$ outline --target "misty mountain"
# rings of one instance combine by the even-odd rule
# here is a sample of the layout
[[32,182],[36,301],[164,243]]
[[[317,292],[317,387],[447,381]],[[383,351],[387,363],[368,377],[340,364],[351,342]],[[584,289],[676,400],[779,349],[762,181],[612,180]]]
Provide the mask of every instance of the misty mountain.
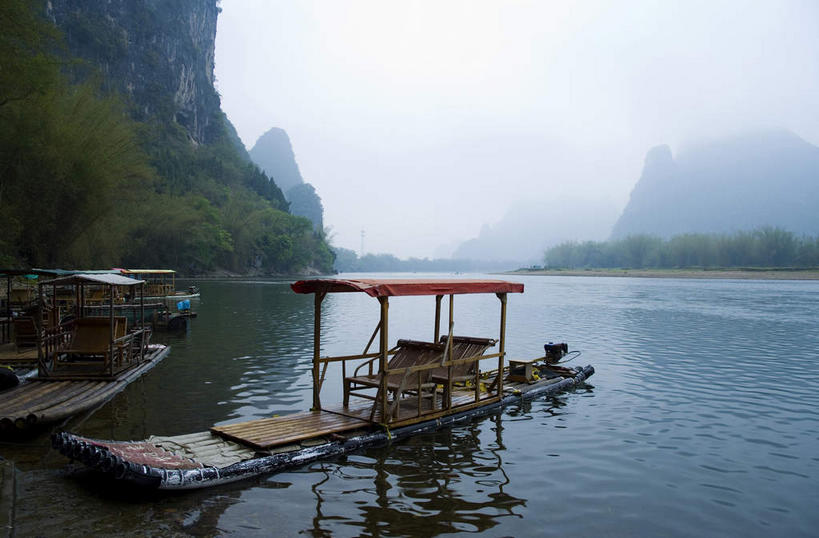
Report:
[[755,133],[696,145],[682,151],[675,159],[668,146],[658,146],[648,152],[641,177],[632,191],[630,200],[613,229],[611,237],[616,239],[635,234],[649,234],[665,237],[689,232],[722,233],[772,226],[812,235],[819,232],[819,149],[789,131],[769,131]]
[[452,254],[452,258],[480,260],[513,260],[523,265],[542,264],[544,249],[565,241],[578,240],[598,240],[604,238],[617,216],[615,205],[607,199],[591,197],[561,196],[553,199],[531,199],[513,204],[500,221],[494,224],[484,224],[478,236],[458,245]]
[[273,127],[260,137],[249,152],[252,160],[276,182],[280,189],[285,192],[291,188],[304,182],[296,160],[288,134],[284,129]]
[[274,127],[269,130],[258,139],[249,153],[252,160],[281,188],[290,204],[290,212],[295,215],[306,217],[310,220],[317,231],[323,231],[323,207],[320,198],[312,185],[305,183],[298,166],[289,136],[284,129]]

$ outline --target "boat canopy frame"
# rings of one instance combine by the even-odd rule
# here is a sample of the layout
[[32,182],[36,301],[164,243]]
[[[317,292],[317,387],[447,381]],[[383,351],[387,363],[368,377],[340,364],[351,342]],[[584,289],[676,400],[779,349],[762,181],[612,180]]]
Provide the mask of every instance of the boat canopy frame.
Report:
[[[499,280],[477,279],[314,279],[294,282],[291,287],[294,292],[302,294],[314,294],[314,325],[312,366],[313,396],[312,411],[323,410],[320,395],[328,365],[335,362],[342,362],[342,381],[346,376],[348,361],[364,359],[378,359],[379,387],[368,420],[386,427],[396,427],[432,419],[498,401],[503,397],[503,381],[508,293],[524,293],[523,284]],[[389,298],[401,296],[435,296],[434,344],[441,340],[440,328],[442,304],[444,295],[448,295],[448,329],[444,354],[440,362],[390,369],[388,363],[390,355],[396,353],[396,348],[389,349]],[[321,357],[321,329],[322,303],[327,293],[362,292],[378,300],[380,308],[379,320],[362,354],[331,357]],[[454,325],[454,295],[494,293],[500,302],[499,348],[497,353],[452,360],[452,345]],[[474,398],[471,402],[452,405],[453,367],[492,358],[497,358],[497,375],[488,387],[486,396],[482,397],[480,382],[474,383]],[[400,417],[400,394],[396,394],[391,405],[388,399],[387,375],[403,374],[405,381],[410,374],[418,374],[417,413],[409,418]],[[422,410],[420,372],[445,367],[448,373],[444,394],[449,394],[449,398],[442,398],[441,409]],[[378,352],[369,351],[377,335],[378,337]],[[362,415],[349,411],[340,413],[362,419]],[[407,385],[408,391],[415,388],[411,385]],[[478,370],[476,366],[475,373],[477,382]]]
[[174,295],[176,287],[175,279],[176,271],[171,269],[124,269],[116,269],[120,274],[136,279],[141,279],[145,282],[146,290],[146,297],[161,297]]
[[[115,357],[119,358],[120,366],[130,367],[145,361],[145,351],[152,332],[145,325],[144,299],[145,281],[109,272],[71,274],[38,283],[39,323],[48,316],[45,288],[52,287],[52,297],[56,299],[58,287],[70,286],[74,288],[75,319],[64,321],[59,319],[59,312],[53,304],[55,319],[46,327],[41,328],[37,344],[38,348],[38,377],[43,378],[54,377],[58,355],[66,350],[71,341],[71,335],[77,320],[84,318],[87,305],[86,286],[108,286],[108,319],[109,331],[107,364],[103,365],[105,371],[99,372],[112,377],[116,372],[114,367]],[[138,327],[123,335],[118,335],[114,313],[114,296],[116,286],[133,287],[138,285],[139,314]],[[58,377],[64,379],[66,374]],[[131,356],[135,348],[136,354]]]

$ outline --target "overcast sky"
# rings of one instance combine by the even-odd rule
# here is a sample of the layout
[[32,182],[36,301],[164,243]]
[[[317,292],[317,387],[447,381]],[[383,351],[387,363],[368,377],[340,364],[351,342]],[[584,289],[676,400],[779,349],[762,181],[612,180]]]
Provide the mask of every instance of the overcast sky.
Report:
[[[216,75],[223,108],[248,149],[269,127],[281,127],[289,133],[302,174],[320,193],[335,245],[359,251],[361,230],[365,230],[365,250],[407,256],[433,256],[441,247],[476,237],[484,224],[493,225],[520,203],[555,204],[571,200],[588,225],[577,239],[604,239],[639,176],[646,151],[657,144],[669,144],[675,152],[688,141],[722,136],[747,129],[785,127],[817,145],[819,136],[819,1],[655,1],[607,2],[493,1],[320,1],[222,0],[216,42]],[[585,216],[581,208],[610,205],[612,217],[597,211]],[[533,235],[549,222],[532,222]]]

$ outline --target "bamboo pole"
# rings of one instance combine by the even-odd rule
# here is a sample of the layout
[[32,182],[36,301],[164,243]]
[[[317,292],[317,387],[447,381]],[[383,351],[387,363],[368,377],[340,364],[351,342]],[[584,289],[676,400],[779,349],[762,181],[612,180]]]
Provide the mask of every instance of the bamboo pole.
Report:
[[379,297],[380,307],[380,329],[379,353],[380,351],[379,365],[380,385],[379,390],[381,394],[380,402],[381,406],[381,415],[383,423],[389,423],[389,418],[387,415],[387,401],[388,397],[387,378],[386,372],[388,364],[388,316],[389,304],[388,297]]
[[440,337],[440,328],[441,306],[441,302],[443,298],[443,295],[435,295],[435,322],[434,337],[433,342],[437,343]]
[[505,351],[505,337],[507,294],[505,293],[498,293],[497,296],[501,302],[500,323],[500,329],[498,361],[498,397],[502,396],[503,392],[503,374]]
[[[376,336],[379,332],[381,328],[380,320],[372,334],[365,348],[361,358],[366,358],[362,356],[367,355],[370,348]],[[342,366],[343,370],[343,378],[347,377],[346,376],[346,362],[344,362]],[[372,364],[370,361],[369,370],[369,375],[372,375]]]
[[314,299],[314,338],[313,361],[313,405],[312,410],[321,410],[320,398],[319,369],[320,348],[321,326],[321,304],[327,292],[316,292]]
[[452,375],[453,367],[451,363],[452,359],[452,345],[454,325],[454,294],[449,294],[449,325],[446,354],[447,360],[450,364],[447,369],[447,385],[446,392],[447,396],[446,409],[451,409],[452,405],[452,396],[453,384]]
[[[44,355],[43,344],[41,334],[36,323],[34,328],[38,331],[37,338],[38,359],[39,375],[43,376],[47,375],[46,368],[46,358]],[[43,284],[38,284],[38,310],[40,319],[42,319],[42,310],[44,301]],[[8,298],[10,301],[10,293]]]
[[109,360],[109,375],[113,375],[114,349],[115,332],[114,323],[114,305],[113,301],[114,293],[114,286],[110,284],[109,289],[109,326],[110,330],[109,349],[108,362]]
[[[9,273],[6,278],[7,285],[6,304],[6,314],[3,343],[7,342],[11,342],[12,311],[11,308],[11,283],[12,277]],[[40,287],[38,284],[38,294]]]

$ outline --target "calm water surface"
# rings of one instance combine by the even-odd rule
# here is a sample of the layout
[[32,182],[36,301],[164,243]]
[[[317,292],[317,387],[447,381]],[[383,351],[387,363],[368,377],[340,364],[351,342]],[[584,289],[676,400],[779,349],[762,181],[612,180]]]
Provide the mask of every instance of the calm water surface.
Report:
[[[21,444],[0,444],[0,455],[16,464],[15,532],[18,536],[95,534],[168,535],[430,535],[482,532],[490,536],[558,535],[563,536],[816,536],[819,520],[819,282],[546,277],[521,277],[527,292],[509,297],[508,350],[511,357],[538,356],[544,341],[565,341],[584,354],[575,362],[595,365],[596,373],[585,387],[556,397],[538,399],[464,425],[290,471],[200,492],[166,494],[126,490],[67,463],[50,449],[45,435]],[[170,357],[95,413],[73,419],[66,427],[89,436],[130,440],[200,431],[214,424],[304,410],[310,406],[312,296],[293,295],[286,282],[201,282],[200,315],[186,335],[154,337],[173,345]],[[377,300],[355,294],[338,294],[325,299],[323,354],[344,354],[360,351],[378,320]],[[432,298],[397,298],[391,301],[391,338],[432,339]],[[456,333],[478,336],[498,335],[498,299],[456,296]],[[330,402],[340,396],[339,372],[330,372],[322,398]]]

